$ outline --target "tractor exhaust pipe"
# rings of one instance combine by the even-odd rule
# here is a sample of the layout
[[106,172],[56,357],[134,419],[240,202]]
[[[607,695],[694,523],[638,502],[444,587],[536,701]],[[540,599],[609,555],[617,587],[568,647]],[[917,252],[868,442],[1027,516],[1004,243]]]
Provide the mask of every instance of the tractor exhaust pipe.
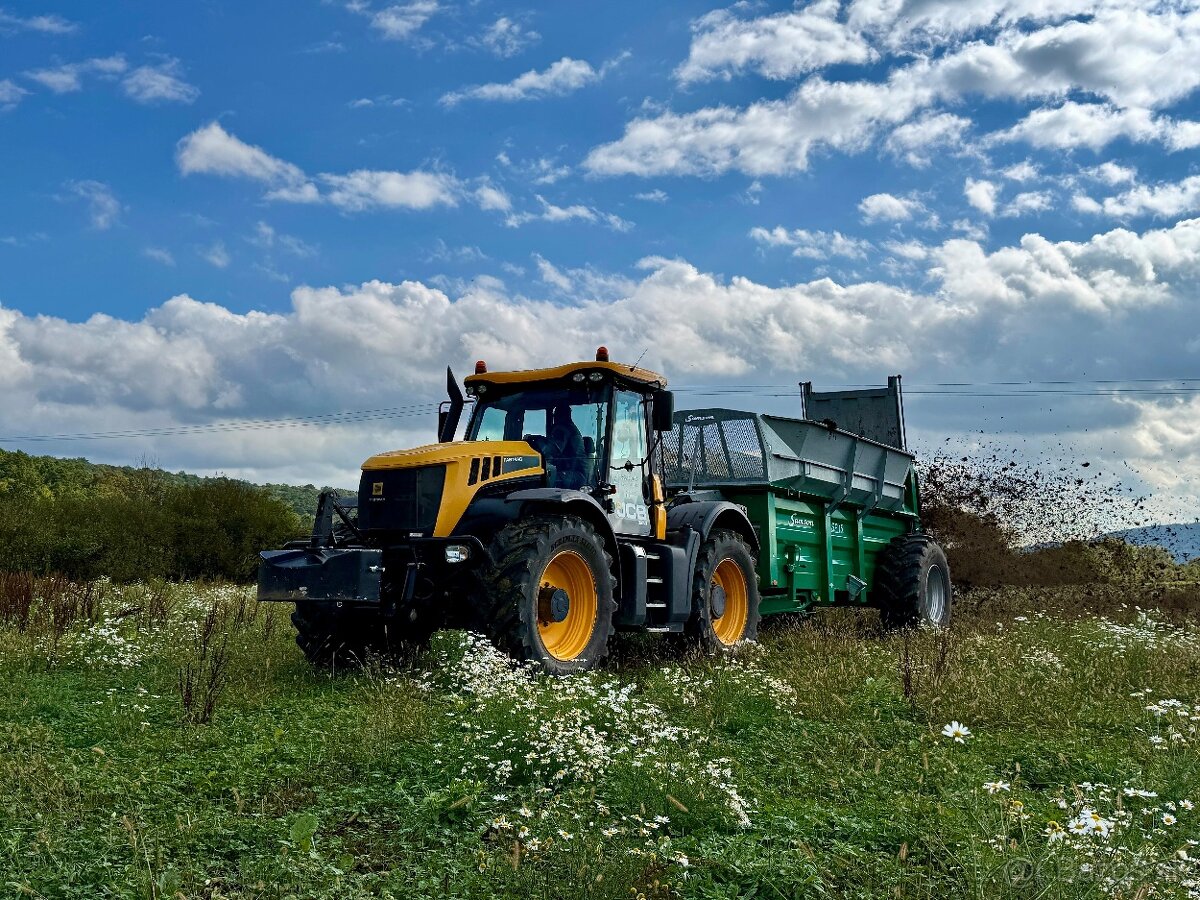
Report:
[[464,396],[450,367],[447,366],[447,389],[449,396],[449,400],[442,403],[439,412],[438,442],[445,443],[453,441],[464,406]]

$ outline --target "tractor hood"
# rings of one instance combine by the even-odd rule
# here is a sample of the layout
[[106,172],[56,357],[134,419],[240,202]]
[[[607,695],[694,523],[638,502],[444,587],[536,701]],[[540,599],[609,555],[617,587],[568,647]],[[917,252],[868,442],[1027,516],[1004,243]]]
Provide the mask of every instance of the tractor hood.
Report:
[[526,441],[458,441],[446,443],[430,444],[410,449],[390,451],[372,456],[361,465],[364,470],[407,468],[466,461],[486,457],[500,457],[500,471],[507,472],[539,467],[541,463],[540,455]]
[[440,537],[451,534],[474,497],[481,489],[512,480],[525,479],[543,474],[541,455],[525,441],[464,441],[435,444],[379,454],[364,461],[360,489],[359,516],[369,529],[385,529],[412,534],[418,533]]

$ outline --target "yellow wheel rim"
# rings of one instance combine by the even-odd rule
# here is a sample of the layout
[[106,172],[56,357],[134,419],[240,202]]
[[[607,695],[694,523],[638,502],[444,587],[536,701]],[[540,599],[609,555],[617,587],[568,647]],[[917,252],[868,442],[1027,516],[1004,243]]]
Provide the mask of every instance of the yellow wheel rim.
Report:
[[591,566],[574,550],[561,550],[549,561],[540,580],[540,586],[564,590],[570,600],[566,617],[560,622],[538,620],[537,627],[539,636],[547,653],[557,659],[566,661],[575,659],[586,649],[595,630],[598,610],[598,595]]
[[732,559],[726,558],[720,562],[713,573],[712,586],[721,588],[725,595],[725,603],[722,615],[712,619],[713,632],[724,645],[733,645],[743,638],[748,621],[749,609],[749,594],[745,575],[741,567]]

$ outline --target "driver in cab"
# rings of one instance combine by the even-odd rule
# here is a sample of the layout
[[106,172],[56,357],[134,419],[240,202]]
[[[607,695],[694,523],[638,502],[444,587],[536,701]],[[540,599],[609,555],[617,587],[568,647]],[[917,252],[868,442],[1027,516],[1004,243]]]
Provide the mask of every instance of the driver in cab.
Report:
[[572,419],[569,405],[563,404],[554,408],[549,422],[545,453],[547,462],[554,466],[557,474],[555,480],[557,487],[575,489],[584,488],[585,474],[585,450],[581,432]]

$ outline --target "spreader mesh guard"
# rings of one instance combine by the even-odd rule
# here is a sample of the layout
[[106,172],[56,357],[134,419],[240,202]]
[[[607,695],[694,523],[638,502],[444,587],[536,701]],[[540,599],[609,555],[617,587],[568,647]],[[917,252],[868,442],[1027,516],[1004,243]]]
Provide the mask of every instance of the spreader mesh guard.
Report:
[[661,448],[668,487],[676,489],[695,487],[719,488],[770,487],[821,497],[834,503],[848,502],[865,507],[914,512],[906,507],[908,480],[914,463],[912,454],[853,434],[830,429],[821,423],[729,409],[706,409],[678,411],[673,430],[663,435]]

